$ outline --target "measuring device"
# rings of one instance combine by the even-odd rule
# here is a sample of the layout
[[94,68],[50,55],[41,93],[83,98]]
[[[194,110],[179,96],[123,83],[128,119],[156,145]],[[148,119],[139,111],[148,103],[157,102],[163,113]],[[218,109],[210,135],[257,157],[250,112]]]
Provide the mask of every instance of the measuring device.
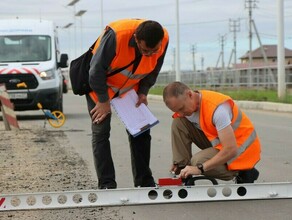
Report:
[[46,209],[55,209],[81,207],[106,206],[136,205],[147,204],[179,203],[184,202],[205,202],[216,201],[247,200],[283,199],[292,199],[292,182],[287,182],[285,183],[266,183],[244,184],[228,184],[208,185],[186,186],[173,186],[134,188],[113,189],[99,190],[91,190],[59,192],[52,192],[0,195],[0,211],[23,210]]

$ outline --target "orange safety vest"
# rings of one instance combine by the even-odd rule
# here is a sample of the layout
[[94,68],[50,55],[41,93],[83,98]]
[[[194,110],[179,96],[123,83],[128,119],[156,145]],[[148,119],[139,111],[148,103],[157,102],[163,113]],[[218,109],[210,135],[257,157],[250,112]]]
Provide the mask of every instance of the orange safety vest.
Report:
[[[238,149],[236,156],[227,162],[228,170],[245,170],[253,168],[260,159],[261,146],[260,142],[253,125],[245,113],[240,110],[230,97],[213,91],[202,90],[200,91],[201,95],[200,112],[200,126],[202,130],[214,148],[221,150],[223,146],[220,142],[216,128],[213,122],[213,116],[215,111],[219,105],[227,101],[229,102],[232,110],[232,116],[231,125],[234,131]],[[176,112],[173,117],[177,117],[178,115]]]
[[[164,28],[164,37],[162,41],[161,49],[157,53],[150,56],[142,56],[141,60],[134,74],[132,73],[133,65],[131,65],[127,68],[116,74],[107,78],[108,94],[111,100],[117,92],[120,96],[133,88],[137,91],[139,81],[145,77],[153,71],[156,66],[158,59],[162,55],[167,44],[169,39],[167,31]],[[108,69],[108,73],[112,72],[117,69],[125,67],[135,59],[135,48],[128,45],[130,40],[133,36],[137,27],[146,20],[136,19],[125,19],[110,23],[108,26],[115,32],[116,36],[116,56],[112,61]],[[96,103],[98,100],[97,94],[93,91],[89,94]],[[95,45],[93,50],[93,54],[95,54],[98,47],[99,47],[101,36],[97,41]]]

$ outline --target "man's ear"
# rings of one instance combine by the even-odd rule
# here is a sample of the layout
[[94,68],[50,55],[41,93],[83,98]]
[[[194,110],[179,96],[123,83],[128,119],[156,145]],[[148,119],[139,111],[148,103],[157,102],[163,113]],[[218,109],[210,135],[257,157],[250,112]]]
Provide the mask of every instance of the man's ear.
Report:
[[138,41],[136,35],[137,34],[133,34],[134,38],[136,43],[138,43]]
[[188,90],[187,92],[187,96],[191,98],[193,97],[193,93],[192,90]]

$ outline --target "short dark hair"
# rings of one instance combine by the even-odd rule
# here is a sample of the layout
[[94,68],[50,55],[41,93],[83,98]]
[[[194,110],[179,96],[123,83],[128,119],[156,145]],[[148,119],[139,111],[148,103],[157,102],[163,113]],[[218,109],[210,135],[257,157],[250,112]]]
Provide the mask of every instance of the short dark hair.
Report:
[[162,40],[164,36],[164,32],[163,27],[157,22],[152,20],[148,20],[143,22],[142,22],[137,28],[135,32],[136,38],[139,41],[143,40],[148,48],[153,48]]

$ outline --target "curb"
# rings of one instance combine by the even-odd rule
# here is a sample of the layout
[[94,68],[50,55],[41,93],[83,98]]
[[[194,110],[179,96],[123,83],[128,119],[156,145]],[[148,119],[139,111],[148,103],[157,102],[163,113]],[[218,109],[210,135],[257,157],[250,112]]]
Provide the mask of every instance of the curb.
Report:
[[[292,113],[292,104],[277,103],[269,102],[264,102],[246,101],[236,101],[235,99],[236,104],[241,108],[246,109],[261,110],[268,111],[283,112],[288,113]],[[149,100],[156,100],[163,101],[163,100],[162,96],[158,95],[153,95],[149,94],[148,96]]]
[[292,104],[277,103],[269,102],[264,102],[246,101],[236,101],[239,107],[246,109],[254,109],[259,110],[270,111],[281,112],[292,113]]

